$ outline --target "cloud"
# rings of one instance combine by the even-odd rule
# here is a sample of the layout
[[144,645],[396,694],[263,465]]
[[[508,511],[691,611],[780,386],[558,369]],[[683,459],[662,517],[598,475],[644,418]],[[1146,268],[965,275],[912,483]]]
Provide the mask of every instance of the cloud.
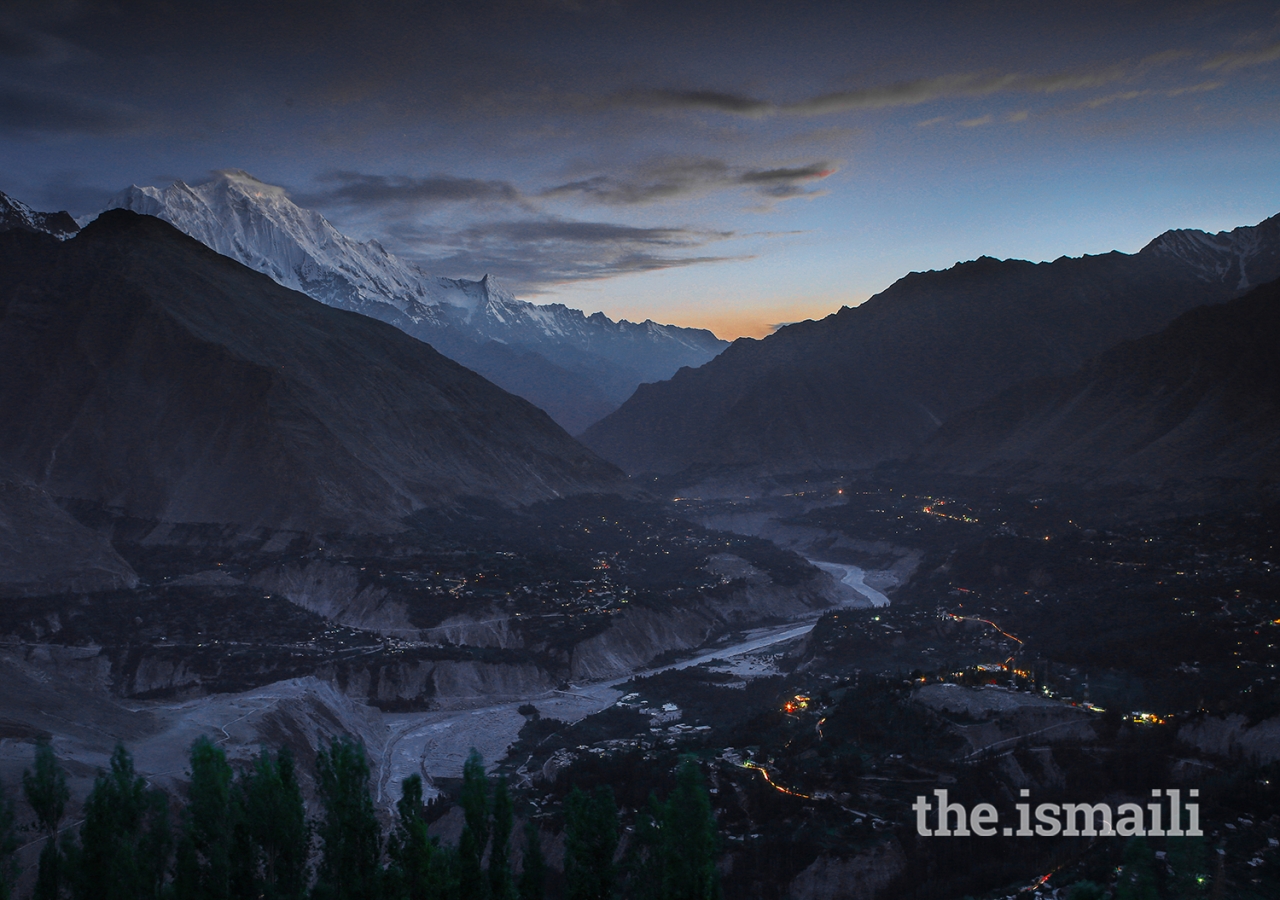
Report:
[[836,172],[836,166],[823,160],[802,166],[761,169],[749,169],[731,165],[721,159],[687,158],[651,162],[624,176],[599,175],[559,185],[542,192],[545,197],[578,196],[600,204],[617,206],[638,205],[662,200],[692,196],[719,189],[746,188],[769,198],[782,199],[817,194],[805,186]]
[[1280,41],[1268,45],[1250,50],[1230,51],[1223,53],[1200,66],[1201,71],[1210,71],[1219,70],[1227,72],[1242,68],[1274,62],[1280,59]]
[[1136,99],[1140,97],[1149,95],[1151,92],[1147,90],[1136,90],[1132,91],[1119,92],[1095,98],[1083,103],[1081,108],[1096,109],[1114,103]]
[[453,203],[521,203],[521,192],[509,182],[442,175],[423,177],[373,175],[350,171],[335,171],[319,176],[317,181],[332,186],[316,192],[298,195],[295,199],[299,204],[320,206],[336,204],[367,208],[393,209],[399,207],[407,210]]
[[736,94],[705,90],[634,89],[619,93],[613,97],[615,102],[625,105],[667,109],[684,109],[703,110],[730,113],[755,118],[763,117],[773,112],[775,108],[771,102]]
[[18,85],[0,84],[0,128],[24,132],[59,134],[75,133],[97,135],[127,133],[135,130],[143,124],[143,117],[135,111],[121,106],[91,102],[69,95]]
[[867,110],[918,105],[946,97],[987,95],[1012,88],[1022,76],[1014,75],[980,77],[975,75],[961,74],[902,82],[856,90],[831,93],[781,106],[780,111],[802,115],[818,115],[859,110]]
[[1202,93],[1208,92],[1222,87],[1227,83],[1223,80],[1214,80],[1193,85],[1169,90],[1166,95],[1169,97],[1177,97],[1185,94]]
[[962,120],[956,123],[962,127],[970,128],[983,126],[989,124],[993,121],[993,117],[990,113],[983,116],[966,120]]
[[661,90],[637,89],[614,94],[612,102],[657,109],[682,110],[703,110],[756,118],[779,114],[816,116],[855,111],[908,107],[950,98],[978,97],[1007,92],[1038,93],[1048,94],[1101,87],[1130,77],[1133,73],[1169,63],[1186,55],[1185,51],[1168,51],[1150,56],[1131,66],[1116,64],[1090,69],[1074,70],[1038,75],[1018,73],[955,73],[829,93],[790,102],[777,103],[741,94],[714,91],[665,89]]
[[721,262],[743,257],[709,254],[701,251],[705,245],[735,237],[733,232],[702,231],[680,227],[640,227],[604,222],[578,221],[553,218],[482,222],[454,232],[418,227],[400,229],[395,239],[428,271],[471,278],[489,272],[509,283],[516,292],[539,293],[557,284],[601,279],[630,274]]

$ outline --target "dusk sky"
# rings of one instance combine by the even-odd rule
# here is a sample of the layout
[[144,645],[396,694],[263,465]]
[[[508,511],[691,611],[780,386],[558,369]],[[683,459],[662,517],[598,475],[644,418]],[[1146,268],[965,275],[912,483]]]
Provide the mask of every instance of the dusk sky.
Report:
[[434,274],[468,278],[493,273],[521,297],[625,317],[708,327],[723,337],[767,334],[771,325],[824,315],[867,298],[909,271],[940,268],[981,255],[1038,259],[1138,248],[1166,228],[1229,229],[1280,213],[1280,4],[1250,2],[724,3],[594,2],[396,3],[152,3],[43,1],[0,4],[0,189],[38,209],[90,214],[125,186],[205,181],[217,169],[244,169],[361,239],[374,238]]

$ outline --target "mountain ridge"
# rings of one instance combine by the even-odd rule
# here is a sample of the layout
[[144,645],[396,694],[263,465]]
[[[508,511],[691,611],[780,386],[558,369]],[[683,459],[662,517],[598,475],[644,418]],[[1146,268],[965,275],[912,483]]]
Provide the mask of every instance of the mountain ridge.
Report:
[[582,441],[629,472],[673,473],[699,467],[742,466],[778,471],[834,467],[864,467],[913,454],[944,420],[1027,378],[1066,374],[1117,342],[1155,332],[1187,309],[1238,294],[1241,266],[1248,266],[1258,279],[1280,277],[1280,216],[1197,243],[1204,253],[1198,258],[1185,252],[1186,240],[1157,242],[1136,254],[1112,253],[1038,263],[982,257],[944,270],[909,274],[858,307],[844,307],[825,319],[789,325],[759,341],[738,340],[717,358],[697,369],[683,369],[667,382],[641,386],[629,401],[582,434]]
[[574,493],[626,489],[620,474],[569,437],[541,411],[385,323],[319,303],[217,253],[158,219],[112,210],[62,244],[43,234],[0,234],[0,459],[52,496],[89,501],[145,518],[176,522],[219,522],[316,532],[398,530],[405,515],[477,494],[512,505]]
[[[319,213],[296,206],[283,190],[237,170],[228,170],[203,185],[191,186],[179,181],[166,188],[132,186],[112,197],[106,208],[122,208],[161,218],[213,249],[322,302],[387,321],[545,409],[557,411],[556,419],[570,431],[579,431],[625,400],[639,383],[664,379],[683,365],[704,363],[728,345],[706,330],[611,319],[600,312],[589,315],[561,304],[539,305],[516,299],[488,275],[477,281],[432,276],[392,255],[378,241],[359,242],[340,233]],[[540,364],[528,357],[529,351],[542,357]]]
[[1280,291],[1280,281],[1270,282],[1226,303],[1192,309],[1159,332],[1112,347],[1070,375],[1022,383],[945,423],[914,459],[918,465],[960,474],[1007,475],[1038,481],[1128,481],[1155,488],[1173,478],[1188,481],[1207,478],[1275,481],[1280,475]]

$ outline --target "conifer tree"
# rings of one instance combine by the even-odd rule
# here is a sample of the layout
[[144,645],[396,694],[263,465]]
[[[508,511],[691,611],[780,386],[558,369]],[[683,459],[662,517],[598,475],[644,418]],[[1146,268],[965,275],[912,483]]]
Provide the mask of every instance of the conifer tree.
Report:
[[171,852],[171,841],[167,798],[160,790],[148,790],[144,780],[135,773],[131,757],[121,744],[117,746],[111,757],[110,772],[99,774],[85,804],[76,869],[71,885],[74,900],[154,900],[160,896]]
[[616,872],[613,859],[618,843],[618,827],[617,810],[612,791],[609,787],[601,785],[590,796],[575,786],[565,802],[566,828],[565,871],[565,900],[609,900],[613,897]]
[[546,863],[542,851],[539,829],[534,821],[530,820],[525,823],[524,831],[525,839],[522,860],[522,871],[519,879],[518,890],[519,900],[545,900]]
[[493,808],[492,841],[490,849],[489,870],[489,892],[490,900],[515,900],[515,889],[512,877],[509,855],[509,844],[514,821],[513,805],[505,777],[499,777],[494,793]]
[[38,826],[47,839],[41,851],[33,900],[57,900],[61,890],[64,864],[63,855],[58,846],[58,830],[69,796],[65,773],[59,765],[51,745],[46,739],[37,742],[35,758],[35,772],[24,771],[22,779],[24,795],[36,815]]
[[482,867],[482,861],[489,835],[490,802],[487,777],[481,755],[473,747],[464,765],[460,802],[464,812],[464,824],[459,843],[459,894],[462,900],[486,900],[487,886]]
[[368,783],[370,774],[363,746],[347,738],[334,738],[329,749],[318,754],[317,763],[318,789],[324,812],[319,828],[323,850],[315,892],[316,897],[328,900],[379,900],[382,884],[381,859],[381,834],[375,815]]

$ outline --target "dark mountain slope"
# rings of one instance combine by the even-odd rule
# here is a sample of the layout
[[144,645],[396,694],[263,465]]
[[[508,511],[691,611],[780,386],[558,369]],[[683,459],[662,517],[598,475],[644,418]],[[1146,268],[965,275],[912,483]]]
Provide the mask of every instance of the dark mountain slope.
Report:
[[1170,479],[1226,478],[1276,480],[1280,475],[1280,282],[1273,282],[1225,304],[1191,310],[1158,334],[1116,346],[1068,377],[1038,380],[1012,389],[943,425],[917,460],[930,467],[965,473],[1010,474],[1046,480],[1089,478],[1120,479],[1155,485]]
[[136,573],[117,553],[106,538],[82,525],[63,510],[46,494],[28,483],[14,478],[0,467],[0,597],[30,596],[66,592],[88,592],[135,587],[138,581]]
[[142,517],[179,522],[227,522],[306,530],[378,530],[397,527],[398,519],[418,508],[444,505],[464,494],[521,502],[618,487],[621,475],[574,441],[540,411],[387,324],[316,302],[216,253],[157,219],[113,210],[64,244],[42,234],[0,234],[0,458],[53,495],[93,501]]
[[1119,342],[1156,331],[1188,308],[1232,298],[1246,284],[1280,276],[1280,216],[1256,226],[1218,235],[1171,231],[1134,256],[1117,253],[1037,264],[984,258],[938,272],[912,273],[860,306],[843,309],[824,320],[791,325],[761,341],[742,339],[700,369],[683,369],[668,382],[641,386],[625,405],[583,434],[583,442],[629,471],[676,472],[692,466],[743,465],[779,470],[827,466],[863,466],[911,453],[948,417],[1028,378],[1069,373],[1090,357]]

